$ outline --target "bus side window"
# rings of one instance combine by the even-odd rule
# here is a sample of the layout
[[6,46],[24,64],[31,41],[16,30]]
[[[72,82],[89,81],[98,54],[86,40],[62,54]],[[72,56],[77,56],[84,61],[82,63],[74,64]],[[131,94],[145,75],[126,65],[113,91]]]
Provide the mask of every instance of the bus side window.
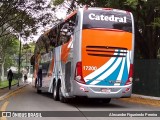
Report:
[[76,15],[72,16],[70,19],[66,20],[63,24],[62,22],[59,27],[58,26],[59,32],[57,42],[57,46],[67,43],[71,38],[71,35],[73,35],[75,29],[76,23]]
[[71,36],[73,32],[72,28],[73,29],[72,27],[74,26],[69,24],[71,23],[65,23],[62,28],[61,27],[60,34],[59,45],[61,45],[68,42],[69,41]]
[[56,47],[60,45],[61,45],[60,40],[60,29],[61,29],[59,25],[55,28],[56,30],[57,35],[56,33],[56,38],[55,47]]
[[52,29],[49,34],[48,37],[50,41],[50,45],[55,46],[56,44],[56,38],[57,32],[56,34],[56,29]]

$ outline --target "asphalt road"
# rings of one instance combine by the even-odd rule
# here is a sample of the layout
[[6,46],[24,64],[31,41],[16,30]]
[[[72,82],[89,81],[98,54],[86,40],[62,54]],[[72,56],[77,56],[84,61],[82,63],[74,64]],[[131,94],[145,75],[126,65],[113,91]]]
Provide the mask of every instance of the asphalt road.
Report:
[[[92,102],[92,100],[82,99],[73,99],[71,102],[67,103],[62,103],[58,101],[54,101],[52,98],[52,95],[47,93],[37,94],[35,88],[29,85],[27,85],[27,86],[14,92],[5,98],[1,100],[0,101],[0,110],[3,111],[61,111],[63,112],[53,113],[51,114],[55,114],[61,116],[59,117],[54,117],[30,118],[19,118],[15,117],[15,118],[2,117],[0,120],[22,120],[20,119],[27,120],[129,120],[127,119],[136,120],[159,120],[160,118],[156,117],[106,117],[102,115],[102,117],[98,117],[98,112],[105,111],[109,111],[107,112],[114,111],[145,111],[141,113],[143,113],[146,111],[160,111],[160,107],[153,106],[134,103],[123,101],[123,99],[113,99],[110,103],[110,104],[103,103],[100,101],[96,101]],[[62,111],[74,111],[73,114],[77,114],[81,116],[82,117],[73,117],[74,115],[71,117],[62,117],[65,112]],[[93,114],[97,117],[91,117],[86,115],[84,111],[93,111]],[[72,114],[72,113],[73,112],[69,113]]]

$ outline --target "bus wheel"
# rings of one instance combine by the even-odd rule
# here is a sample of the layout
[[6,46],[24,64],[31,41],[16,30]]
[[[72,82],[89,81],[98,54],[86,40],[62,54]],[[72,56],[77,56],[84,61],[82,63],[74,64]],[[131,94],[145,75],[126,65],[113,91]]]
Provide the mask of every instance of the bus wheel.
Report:
[[61,82],[59,85],[59,100],[63,103],[69,102],[68,101],[68,99],[63,96],[61,89]]
[[58,96],[59,92],[56,86],[56,82],[54,82],[53,85],[53,91],[52,89],[53,93],[53,99],[57,101],[59,97]]
[[112,98],[105,98],[107,99],[103,99],[103,103],[110,103],[111,99]]

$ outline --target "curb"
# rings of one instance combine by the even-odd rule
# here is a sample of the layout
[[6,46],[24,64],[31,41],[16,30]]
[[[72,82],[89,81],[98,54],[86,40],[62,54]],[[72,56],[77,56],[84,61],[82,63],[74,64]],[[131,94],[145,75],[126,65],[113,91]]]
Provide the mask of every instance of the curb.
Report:
[[[4,89],[10,87],[8,86],[1,88],[0,89]],[[15,84],[11,86],[14,86],[18,84],[18,83]]]
[[25,85],[20,86],[14,90],[12,90],[8,92],[1,96],[0,95],[0,100],[4,98],[8,95],[18,90],[23,88],[27,85],[29,84],[25,84]]
[[148,96],[136,94],[132,94],[131,97],[141,98],[146,99],[155,100],[160,101],[160,97]]

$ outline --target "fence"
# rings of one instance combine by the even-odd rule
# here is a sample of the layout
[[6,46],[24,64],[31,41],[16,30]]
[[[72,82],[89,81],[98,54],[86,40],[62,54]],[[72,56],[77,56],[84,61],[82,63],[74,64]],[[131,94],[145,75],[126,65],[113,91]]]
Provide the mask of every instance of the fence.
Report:
[[134,63],[134,71],[133,88],[133,93],[145,95],[154,96],[160,97],[160,60],[135,60]]

